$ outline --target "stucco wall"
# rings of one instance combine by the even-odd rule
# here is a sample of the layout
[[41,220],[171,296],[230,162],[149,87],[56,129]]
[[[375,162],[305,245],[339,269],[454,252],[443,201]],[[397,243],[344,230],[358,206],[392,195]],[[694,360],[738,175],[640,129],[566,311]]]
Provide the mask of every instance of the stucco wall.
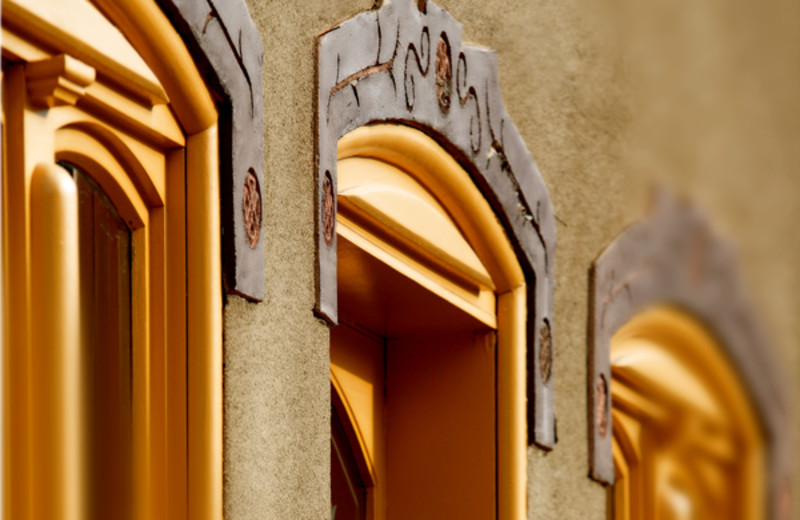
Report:
[[[655,179],[692,198],[741,250],[742,271],[790,381],[800,379],[800,353],[795,340],[800,334],[800,236],[794,227],[800,216],[800,21],[800,4],[788,1],[657,0],[645,3],[630,0],[510,1],[440,1],[464,26],[464,40],[497,50],[505,104],[547,182],[558,220],[554,338],[558,443],[553,451],[529,450],[530,518],[605,518],[605,490],[587,478],[586,360],[589,265],[626,225],[645,214],[650,185]],[[370,7],[372,2],[313,0],[301,3],[249,0],[250,13],[262,33],[264,52],[266,301],[256,305],[231,297],[225,308],[225,512],[228,519],[328,518],[329,387],[327,326],[314,318],[313,131],[315,36],[343,18]],[[796,434],[796,466],[800,475],[800,437]]]

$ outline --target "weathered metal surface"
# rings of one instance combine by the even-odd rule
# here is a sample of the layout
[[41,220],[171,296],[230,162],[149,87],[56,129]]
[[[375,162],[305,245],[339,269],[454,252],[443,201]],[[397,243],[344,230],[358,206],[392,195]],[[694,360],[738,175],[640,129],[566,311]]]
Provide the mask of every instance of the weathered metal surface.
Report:
[[496,55],[493,51],[462,45],[462,26],[435,3],[395,0],[378,9],[359,14],[322,34],[318,41],[317,158],[317,293],[316,312],[330,323],[337,323],[336,238],[325,215],[337,208],[326,199],[327,181],[336,194],[337,140],[359,126],[382,122],[396,122],[419,128],[435,139],[465,167],[494,209],[517,252],[529,286],[528,367],[529,439],[546,448],[555,445],[553,377],[544,378],[539,357],[540,328],[547,319],[548,327],[553,324],[554,253],[556,238],[553,212],[546,187],[517,130],[505,110],[498,83]]
[[682,307],[700,319],[715,335],[738,371],[762,420],[770,452],[769,458],[773,512],[779,510],[779,488],[789,475],[789,432],[787,390],[779,370],[770,354],[770,350],[738,276],[735,256],[730,245],[715,235],[704,216],[695,208],[678,201],[662,190],[657,195],[654,209],[650,217],[629,227],[596,260],[591,271],[590,324],[590,350],[588,375],[590,460],[592,478],[606,484],[614,484],[614,474],[610,410],[607,399],[598,388],[600,380],[611,381],[609,350],[611,337],[636,314],[650,306],[665,304]]
[[255,177],[255,186],[259,191],[258,204],[264,204],[259,190],[263,187],[263,138],[264,132],[261,76],[263,53],[260,35],[250,17],[244,0],[158,0],[159,4],[177,28],[208,84],[218,100],[220,140],[220,175],[222,203],[221,223],[222,227],[223,273],[226,290],[252,300],[261,301],[265,296],[264,269],[264,253],[261,212],[244,206],[245,202],[252,204],[255,199],[242,197],[246,190],[251,190],[245,186],[249,174]]

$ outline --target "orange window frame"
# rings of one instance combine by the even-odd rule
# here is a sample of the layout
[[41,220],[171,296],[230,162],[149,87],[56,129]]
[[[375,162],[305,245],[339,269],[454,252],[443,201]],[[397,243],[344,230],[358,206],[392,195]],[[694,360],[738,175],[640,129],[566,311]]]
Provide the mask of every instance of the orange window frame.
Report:
[[4,136],[3,193],[3,515],[10,518],[83,518],[86,492],[81,454],[82,415],[77,294],[77,219],[74,185],[55,161],[65,160],[83,169],[104,189],[132,230],[133,398],[134,518],[222,518],[222,313],[217,112],[210,95],[179,35],[155,3],[149,0],[76,2],[68,9],[43,1],[4,0],[2,15]]
[[[398,124],[377,124],[359,128],[340,138],[338,145],[338,161],[355,158],[376,159],[408,173],[426,191],[434,195],[468,242],[488,273],[494,293],[490,302],[484,294],[471,298],[454,288],[452,283],[414,260],[416,254],[394,248],[381,238],[382,232],[376,233],[340,212],[337,218],[338,233],[368,252],[458,307],[497,328],[497,402],[496,406],[497,444],[496,460],[497,468],[497,517],[503,520],[527,517],[526,450],[526,287],[523,272],[504,230],[488,202],[461,165],[442,147],[422,131]],[[332,367],[332,386],[342,399],[349,418],[356,425],[359,416],[358,403],[348,399],[334,367]],[[402,217],[396,221],[384,214],[379,227],[397,229],[403,227]],[[443,256],[455,257],[459,255],[427,251],[445,263]],[[363,450],[367,439],[358,438]],[[342,201],[340,185],[340,207]]]
[[613,518],[620,520],[655,516],[662,500],[667,500],[663,487],[672,471],[692,469],[689,473],[701,489],[689,489],[688,493],[723,493],[724,506],[714,512],[727,518],[763,518],[766,501],[765,442],[759,419],[737,373],[711,333],[693,317],[680,309],[668,306],[657,306],[638,314],[618,331],[611,339],[613,452],[616,476],[612,490]]

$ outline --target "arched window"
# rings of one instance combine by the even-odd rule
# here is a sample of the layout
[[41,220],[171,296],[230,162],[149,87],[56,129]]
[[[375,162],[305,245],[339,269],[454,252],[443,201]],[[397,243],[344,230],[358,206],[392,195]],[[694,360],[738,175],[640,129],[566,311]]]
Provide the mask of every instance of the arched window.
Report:
[[662,191],[650,217],[629,227],[601,255],[592,268],[590,331],[589,399],[591,476],[611,488],[608,501],[617,518],[788,518],[787,492],[789,471],[786,387],[739,280],[731,247],[713,233],[702,213]]
[[[237,113],[236,92],[213,97],[199,68],[212,75],[216,64],[197,66],[185,43],[158,3],[149,0],[32,2],[8,0],[2,8],[3,128],[3,369],[6,376],[3,387],[3,517],[19,519],[168,518],[222,518],[222,279],[220,236],[220,147],[228,149],[229,130],[219,137],[217,103],[230,102],[222,117]],[[184,32],[197,26],[178,14],[185,5],[171,13]],[[249,44],[254,33],[238,21]],[[261,168],[252,164],[237,179]],[[245,290],[230,277],[230,286]],[[208,37],[205,46],[220,40]],[[246,92],[248,108],[254,99]]]
[[344,405],[333,410],[356,433],[351,451],[362,454],[361,482],[365,485],[368,517],[476,517],[520,518],[526,515],[526,441],[550,449],[555,443],[551,337],[555,223],[546,188],[501,100],[494,52],[461,44],[461,25],[432,1],[397,0],[360,14],[326,31],[319,39],[317,126],[317,314],[330,324],[333,393]]
[[[422,132],[400,125],[366,126],[347,135],[339,143],[338,279],[340,324],[331,331],[331,364],[336,420],[351,422],[355,436],[353,448],[366,463],[361,480],[369,483],[366,502],[370,518],[491,518],[500,510],[502,517],[514,517],[524,509],[525,477],[525,280],[512,248],[496,216],[466,172],[446,151]],[[333,472],[333,490],[344,488],[337,475]]]
[[611,340],[611,367],[612,425],[615,477],[613,506],[615,520],[642,518],[689,519],[712,518],[726,519],[741,518],[753,519],[763,517],[765,489],[764,467],[765,457],[764,435],[758,418],[735,370],[714,337],[699,323],[684,312],[670,307],[656,307],[638,314],[618,331]]

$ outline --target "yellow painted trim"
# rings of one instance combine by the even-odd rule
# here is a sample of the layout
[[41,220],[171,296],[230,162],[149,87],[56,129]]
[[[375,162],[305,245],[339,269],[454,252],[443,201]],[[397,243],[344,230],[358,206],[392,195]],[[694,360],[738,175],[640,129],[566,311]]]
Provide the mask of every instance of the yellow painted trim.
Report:
[[[498,343],[497,366],[498,379],[497,408],[498,518],[502,520],[520,519],[527,517],[526,418],[526,293],[524,274],[503,228],[486,199],[460,164],[436,142],[421,131],[402,125],[382,124],[358,128],[341,138],[338,145],[338,158],[367,157],[386,162],[406,172],[434,196],[458,227],[488,272],[497,289],[497,317]],[[339,233],[347,234],[350,224],[339,216],[346,226],[339,226]]]
[[448,214],[428,191],[399,168],[375,159],[355,157],[338,161],[337,169],[338,197],[338,210],[340,214],[350,215],[354,221],[371,221],[383,234],[385,238],[412,252],[422,256],[443,274],[460,278],[472,286],[484,286],[494,290],[495,288],[490,276],[471,247],[453,223]]
[[406,126],[385,124],[361,127],[347,134],[338,141],[338,160],[350,157],[366,157],[375,158],[392,164],[407,172],[430,192],[434,194],[461,230],[492,277],[499,293],[507,292],[524,283],[524,275],[503,228],[483,195],[459,163],[437,143],[423,132]]
[[497,328],[497,322],[495,314],[496,299],[494,293],[487,290],[469,291],[416,261],[404,251],[380,239],[341,215],[338,216],[337,221],[338,234],[381,261],[474,317],[490,327]]
[[167,95],[155,75],[116,27],[107,23],[102,14],[88,2],[54,2],[47,0],[4,0],[2,11],[3,26],[8,25],[19,39],[23,39],[73,55],[79,59],[97,67],[99,71],[115,79],[152,103],[163,103],[167,101]]
[[167,289],[166,270],[173,259],[167,256],[166,213],[164,207],[151,208],[148,231],[150,246],[149,250],[150,306],[150,320],[149,371],[150,381],[149,390],[152,397],[150,405],[150,430],[152,434],[150,452],[154,463],[149,479],[153,519],[166,518],[167,493],[171,491],[167,477],[167,467],[174,463],[168,456],[167,445],[167,400],[170,396],[167,392],[167,380],[173,375],[166,372],[166,352],[169,347],[166,337],[167,322],[170,318],[166,305]]
[[132,371],[133,376],[132,403],[132,419],[133,491],[134,519],[153,518],[152,501],[152,490],[150,480],[154,463],[151,450],[153,432],[151,426],[152,415],[151,368],[151,303],[150,293],[151,285],[150,230],[147,226],[131,232],[131,248],[133,260],[131,274]]
[[[134,348],[149,347],[134,360],[138,372],[134,428],[140,438],[134,448],[137,460],[135,485],[137,518],[222,518],[222,312],[216,107],[182,40],[155,2],[147,0],[94,2],[118,29],[127,49],[141,49],[127,64],[118,46],[105,47],[94,32],[75,30],[90,18],[72,20],[87,11],[99,21],[106,22],[88,2],[59,3],[58,13],[77,23],[52,24],[51,2],[3,2],[3,57],[26,62],[45,60],[60,52],[69,54],[97,70],[100,77],[77,94],[76,105],[33,111],[26,102],[24,66],[8,65],[3,91],[12,121],[5,130],[22,139],[23,147],[8,155],[8,168],[4,171],[3,210],[4,254],[15,251],[4,267],[5,293],[25,303],[14,310],[4,304],[4,322],[17,324],[4,338],[7,367],[16,367],[3,396],[28,394],[24,389],[12,390],[26,383],[30,365],[30,225],[28,199],[32,165],[53,158],[69,160],[94,173],[134,229],[132,246],[140,268],[134,268]],[[6,468],[13,467],[15,479],[4,480],[4,514],[10,518],[28,518],[40,492],[28,472],[34,449],[28,436],[30,402],[4,411]],[[182,263],[167,276],[157,265],[165,250],[174,255],[175,247],[188,248],[176,260]],[[184,177],[188,183],[186,213],[176,197],[182,198]],[[190,295],[189,309],[173,306]],[[184,335],[183,346],[174,340],[180,333],[178,323]],[[182,391],[185,397],[164,402]],[[188,355],[190,381],[186,381]],[[20,89],[6,88],[10,81]],[[171,105],[158,105],[171,98]]]
[[146,225],[149,213],[149,209],[127,172],[133,169],[129,164],[122,165],[112,152],[85,133],[72,129],[61,129],[55,133],[55,160],[70,162],[85,170],[110,198],[120,215],[132,230],[138,229]]
[[95,4],[117,25],[154,72],[166,91],[176,114],[187,134],[195,134],[207,129],[216,123],[218,117],[216,107],[206,85],[185,45],[167,17],[153,0],[128,0],[121,2],[114,0],[94,0]]
[[40,163],[35,167],[31,182],[31,223],[37,230],[31,241],[32,307],[38,316],[46,317],[47,323],[32,328],[28,393],[31,406],[31,481],[39,498],[31,503],[31,518],[35,520],[57,519],[78,520],[84,518],[82,487],[82,428],[80,319],[78,263],[70,260],[78,257],[78,200],[76,184],[65,170],[54,164]]
[[335,391],[341,400],[344,407],[347,418],[353,426],[359,444],[359,448],[363,456],[364,461],[367,467],[367,474],[361,477],[366,477],[365,485],[369,487],[374,485],[377,481],[377,470],[371,453],[367,446],[365,439],[358,422],[356,419],[356,414],[346,392],[336,375],[336,369],[332,366],[330,375],[333,388],[332,391]]
[[[4,187],[4,180],[7,170],[7,163],[5,149],[7,145],[5,118],[4,110],[0,110],[2,117],[0,124],[0,516],[7,519],[8,511],[6,505],[7,501],[5,497],[7,490],[6,486],[8,465],[4,447],[6,440],[6,411],[9,405],[7,401],[9,394],[7,385],[8,377],[6,373],[8,366],[7,351],[8,339],[7,332],[8,324],[6,320],[5,306],[8,296],[6,292],[7,282],[7,255],[4,247],[3,212],[2,208],[6,205],[3,199]],[[4,88],[2,85],[3,77],[0,70],[0,89]]]
[[91,117],[87,117],[71,107],[66,107],[56,111],[47,118],[56,133],[57,145],[65,148],[75,142],[83,140],[91,141],[94,147],[116,157],[117,162],[125,165],[126,175],[139,192],[141,198],[151,207],[162,206],[164,202],[165,181],[165,166],[164,151],[146,145],[139,140],[126,135],[122,129],[110,129],[107,124],[98,122]]
[[[668,428],[685,428],[670,421],[677,412],[697,417],[716,429],[737,436],[736,449],[726,438],[708,437],[708,432],[680,431],[682,442],[690,442],[709,456],[726,463],[737,461],[743,464],[738,474],[743,479],[734,484],[742,518],[763,518],[765,513],[765,456],[764,439],[759,420],[739,376],[724,354],[716,339],[701,323],[685,312],[674,307],[658,306],[637,315],[618,331],[611,340],[611,349],[614,446],[621,442],[628,445],[615,452],[615,463],[621,465],[620,474],[629,474],[639,466],[639,462],[630,458],[639,449],[638,458],[658,457],[662,464],[669,464],[669,455],[654,453],[638,428],[646,424],[661,424]],[[628,488],[629,505],[617,506],[616,519],[622,520],[654,510],[651,501],[639,502],[638,495],[648,497],[653,493],[632,493],[630,486],[640,484],[632,481],[619,483]],[[693,402],[700,397],[705,398],[703,403]],[[703,385],[702,392],[697,389],[698,383]],[[659,383],[667,379],[669,384]],[[632,516],[623,516],[628,511]]]
[[6,58],[13,62],[27,62],[36,61],[49,58],[52,55],[39,45],[36,44],[19,35],[9,28],[6,23],[0,28],[2,35],[2,52],[3,58]]
[[[82,121],[94,117],[95,122],[104,121],[145,142],[163,150],[185,145],[184,133],[168,105],[164,104],[151,105],[126,92],[120,92],[118,87],[105,76],[101,76],[86,87],[77,104],[86,113],[81,116]],[[27,63],[51,59],[55,55],[50,47],[43,46],[38,42],[25,40],[4,26],[2,30],[2,45],[3,57],[13,62],[23,62]],[[92,61],[93,66],[103,68],[98,62]]]
[[195,520],[210,520],[222,518],[222,406],[222,290],[221,283],[220,204],[218,166],[218,128],[214,126],[187,139],[187,214],[192,216],[187,227],[188,309],[188,369],[189,407],[188,411],[189,457],[188,485],[189,503],[188,518]]
[[498,299],[497,400],[498,488],[498,518],[502,520],[509,519],[521,519],[527,517],[526,427],[526,330],[527,322],[525,285],[520,285],[510,292],[500,295]]
[[87,112],[112,123],[114,127],[140,139],[145,143],[162,150],[185,146],[185,137],[183,131],[168,105],[157,105],[150,107],[144,107],[130,98],[119,92],[101,78],[87,87],[84,95],[78,105]]
[[169,464],[164,473],[169,486],[165,515],[166,519],[182,520],[187,518],[188,495],[187,486],[188,457],[186,444],[188,436],[187,423],[188,403],[186,305],[186,230],[185,179],[186,165],[184,149],[180,148],[169,153],[167,164],[167,198],[170,202],[166,207],[166,234],[169,238],[165,245],[168,262],[166,268],[166,308],[167,312],[165,360],[166,388],[166,451]]
[[[31,404],[27,389],[30,358],[30,301],[29,284],[31,267],[28,229],[30,216],[29,195],[29,175],[25,174],[26,153],[34,154],[20,146],[7,146],[12,136],[26,136],[24,66],[13,66],[4,71],[2,89],[6,138],[3,153],[6,168],[3,178],[3,239],[5,300],[4,304],[5,324],[15,324],[4,330],[4,356],[6,385],[3,389],[5,404],[3,422],[5,476],[15,476],[4,480],[4,518],[30,519],[30,450],[31,439],[28,434],[29,428]],[[47,160],[46,156],[30,158],[37,162]],[[42,146],[47,154],[46,143]],[[17,396],[27,396],[20,400]]]

